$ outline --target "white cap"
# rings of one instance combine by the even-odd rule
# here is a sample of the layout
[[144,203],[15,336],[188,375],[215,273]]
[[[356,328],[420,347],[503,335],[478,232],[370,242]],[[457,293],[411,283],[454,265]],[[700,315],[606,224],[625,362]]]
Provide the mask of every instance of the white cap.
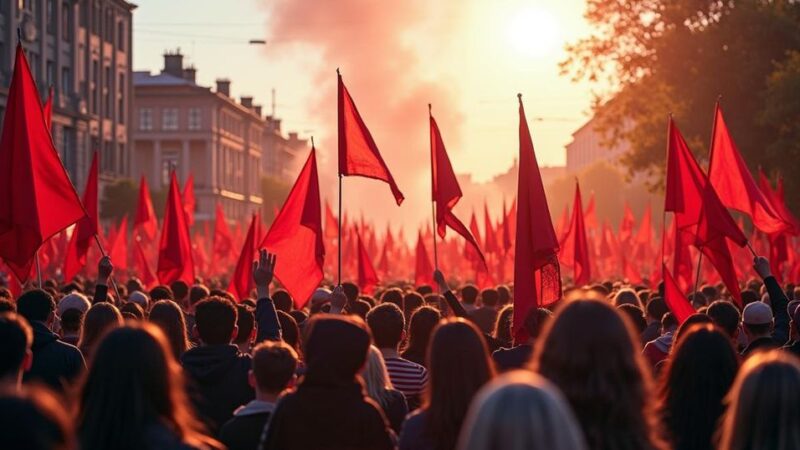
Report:
[[773,320],[773,314],[770,306],[762,302],[756,301],[758,302],[752,302],[745,306],[742,316],[742,320],[744,324],[755,325],[763,325],[771,323]]
[[87,310],[91,307],[91,303],[85,295],[74,291],[63,297],[59,302],[57,306],[57,313],[60,317],[67,309],[76,309],[80,310],[82,314],[85,314]]

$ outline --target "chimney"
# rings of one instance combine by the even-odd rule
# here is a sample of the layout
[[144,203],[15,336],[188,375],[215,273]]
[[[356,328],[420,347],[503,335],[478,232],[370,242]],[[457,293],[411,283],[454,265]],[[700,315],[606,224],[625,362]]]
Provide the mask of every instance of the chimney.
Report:
[[255,105],[254,108],[255,113],[261,118],[262,116],[262,106],[260,105]]
[[196,79],[196,69],[194,66],[190,66],[183,69],[183,78],[193,83],[195,83]]
[[163,56],[164,56],[164,68],[162,72],[181,78],[184,76],[183,69],[183,56],[180,52],[180,49],[177,49],[175,53],[165,52]]
[[248,109],[252,108],[253,102],[253,97],[249,96],[242,96],[241,98],[240,96],[240,101],[241,105]]
[[230,85],[231,83],[229,79],[220,78],[216,80],[216,91],[221,94],[230,97]]

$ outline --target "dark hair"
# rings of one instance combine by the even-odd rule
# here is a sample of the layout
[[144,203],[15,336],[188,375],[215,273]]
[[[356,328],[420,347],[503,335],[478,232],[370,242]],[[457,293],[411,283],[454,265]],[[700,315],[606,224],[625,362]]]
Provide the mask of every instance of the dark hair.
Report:
[[255,326],[255,317],[253,311],[247,307],[242,305],[237,305],[237,321],[238,333],[234,339],[234,343],[240,344],[250,340]]
[[409,323],[411,316],[415,310],[426,304],[426,300],[423,296],[416,292],[409,292],[404,296],[402,310],[403,308],[404,317],[407,324]]
[[402,291],[398,288],[390,288],[383,293],[381,297],[381,303],[392,303],[402,309],[403,305],[403,301],[404,297]]
[[292,347],[295,351],[299,351],[299,346],[300,332],[298,324],[293,316],[283,311],[277,311],[278,320],[280,324],[282,340]]
[[13,300],[14,298],[10,290],[4,286],[0,286],[0,298],[9,300]]
[[724,398],[731,386],[738,370],[738,356],[729,338],[719,329],[709,324],[693,324],[675,341],[662,381],[659,413],[667,435],[674,449],[697,449],[714,448],[713,436],[719,419],[725,410]]
[[505,305],[500,311],[497,316],[493,332],[493,337],[498,340],[502,347],[511,347],[513,344],[513,335],[512,331],[513,319],[513,305]]
[[177,303],[171,300],[160,300],[152,305],[149,317],[149,321],[158,326],[165,335],[169,343],[172,352],[175,358],[179,358],[191,345],[188,336],[185,318],[182,310]]
[[742,307],[743,307],[752,302],[760,301],[760,296],[756,291],[749,289],[744,289],[741,291]]
[[691,302],[693,306],[698,307],[705,306],[708,304],[708,300],[703,293],[699,291],[694,291],[696,292],[690,293],[686,298]]
[[669,310],[663,297],[657,296],[649,299],[646,305],[646,313],[647,317],[660,322],[664,314],[670,311]]
[[128,292],[131,293],[135,291],[140,291],[144,292],[146,290],[145,289],[141,282],[138,278],[134,277],[130,277],[126,283],[125,285],[127,289]]
[[293,309],[293,301],[291,296],[286,290],[282,289],[276,289],[271,295],[273,301],[276,309],[280,311],[289,312]]
[[623,304],[631,304],[637,306],[641,311],[642,307],[642,303],[637,293],[633,289],[627,288],[623,288],[616,293],[613,298],[613,306],[617,307]]
[[209,289],[205,286],[201,284],[196,284],[191,287],[189,294],[189,304],[194,305],[198,302],[210,296]]
[[647,326],[647,322],[641,309],[635,305],[628,303],[624,303],[616,307],[630,322],[634,329],[639,334],[641,334]]
[[700,291],[705,297],[707,299],[712,302],[718,299],[719,295],[719,290],[715,286],[711,285],[705,285],[701,287]]
[[8,389],[0,391],[0,448],[7,449],[48,450],[71,450],[75,448],[74,439],[70,418],[63,406],[64,400],[46,388],[34,386],[18,392]]
[[347,298],[349,304],[353,303],[354,301],[358,299],[359,293],[359,287],[355,284],[351,282],[345,282],[341,284],[344,293]]
[[713,324],[712,319],[703,313],[695,313],[686,318],[684,322],[679,325],[674,334],[674,340],[678,339],[685,333],[687,329],[693,325],[700,324]]
[[212,345],[230,344],[233,338],[233,334],[237,321],[237,309],[233,302],[227,299],[215,296],[212,296],[197,303],[195,307],[195,324],[200,338],[204,344]]
[[33,340],[33,333],[31,328],[27,321],[22,317],[12,312],[0,313],[0,378],[17,374],[25,358],[26,352],[30,350]]
[[26,319],[29,323],[35,321],[46,322],[55,309],[55,302],[52,296],[44,290],[38,289],[33,289],[21,294],[17,300],[17,312]]
[[423,296],[433,293],[433,289],[430,285],[424,284],[416,287],[416,292]]
[[185,301],[189,293],[189,286],[185,281],[179,280],[171,282],[170,287],[176,301]]
[[83,313],[80,309],[74,308],[68,308],[61,314],[60,318],[61,330],[74,333],[79,333],[81,329],[83,321]]
[[401,341],[405,323],[403,313],[397,306],[392,303],[385,303],[377,306],[368,313],[366,319],[372,334],[375,345],[379,348],[396,348]]
[[126,313],[134,317],[138,320],[144,320],[146,317],[145,311],[140,304],[133,302],[124,302],[119,309],[122,314]]
[[508,305],[511,301],[511,293],[509,287],[505,285],[497,285],[496,289],[498,293],[498,301],[500,305]]
[[479,294],[479,290],[475,286],[471,284],[465,284],[461,289],[461,297],[464,304],[474,305],[476,301]]
[[499,297],[497,290],[490,288],[488,288],[481,291],[481,301],[484,306],[488,306],[493,307],[497,305]]
[[297,366],[298,357],[295,351],[292,347],[281,341],[275,342],[266,341],[259,344],[253,349],[252,360],[252,370],[257,384],[260,389],[269,393],[277,393],[285,389],[295,373]]
[[183,442],[198,446],[215,442],[205,435],[187,398],[185,385],[180,367],[172,355],[165,337],[158,327],[146,323],[117,328],[110,332],[97,348],[94,361],[85,377],[80,391],[77,427],[81,450],[110,449],[137,449],[146,448],[146,430],[154,424],[163,424]]
[[671,328],[677,328],[678,322],[676,318],[672,312],[668,312],[662,316],[661,323],[661,328],[664,330],[668,330]]
[[431,335],[434,329],[441,319],[441,316],[438,310],[429,306],[422,306],[413,313],[409,322],[408,331],[408,342],[406,347],[402,354],[403,358],[408,359],[419,364],[427,366],[426,358],[426,354]]
[[121,326],[123,322],[122,316],[119,310],[112,304],[105,302],[96,303],[89,308],[84,316],[83,324],[79,341],[78,346],[86,359],[91,359],[95,348],[103,336],[111,329]]
[[583,430],[589,448],[622,448],[655,449],[663,448],[650,396],[652,392],[650,374],[640,353],[638,338],[619,312],[606,302],[597,300],[575,300],[565,304],[549,323],[537,343],[531,368],[557,385],[570,404]]
[[165,285],[158,285],[150,290],[149,295],[151,302],[155,302],[161,300],[176,300],[170,287]]
[[545,308],[536,308],[529,311],[522,325],[530,338],[537,338],[545,327],[552,317],[552,312]]
[[712,302],[706,310],[706,313],[716,325],[720,327],[731,339],[736,335],[740,322],[740,313],[736,306],[730,302],[723,300],[718,300],[713,302]]
[[479,329],[470,322],[458,318],[441,321],[432,334],[427,357],[430,377],[423,396],[423,408],[426,412],[425,432],[437,449],[451,449],[455,447],[460,429],[474,395],[480,388],[494,377],[494,370],[485,341]]
[[371,308],[370,304],[365,300],[362,299],[365,297],[362,297],[357,300],[348,306],[348,311],[349,313],[357,315],[363,319],[365,319],[367,315]]
[[16,307],[15,303],[7,298],[3,297],[0,296],[0,312],[16,312]]
[[308,315],[302,310],[292,310],[292,311],[288,313],[295,321],[297,323],[298,327],[302,325],[308,319]]

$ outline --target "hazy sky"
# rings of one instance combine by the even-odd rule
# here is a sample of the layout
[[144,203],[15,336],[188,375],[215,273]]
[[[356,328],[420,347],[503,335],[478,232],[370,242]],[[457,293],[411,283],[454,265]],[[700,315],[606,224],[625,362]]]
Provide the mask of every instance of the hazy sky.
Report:
[[[340,66],[344,80],[385,158],[410,203],[411,215],[422,219],[429,183],[427,102],[431,102],[456,172],[472,174],[479,182],[507,170],[518,152],[516,92],[522,92],[539,160],[541,165],[561,165],[565,162],[564,145],[570,141],[570,134],[586,120],[591,100],[590,88],[559,75],[558,62],[565,57],[563,45],[589,33],[583,15],[586,0],[210,0],[138,0],[134,16],[134,70],[161,70],[163,51],[178,47],[197,68],[198,83],[212,86],[216,77],[230,77],[234,96],[251,95],[269,111],[271,88],[277,91],[277,116],[284,120],[284,131],[297,130],[304,136],[315,134],[324,184],[333,184],[335,157],[335,69]],[[392,200],[387,188],[366,182],[375,189],[366,189],[358,209],[368,209],[378,200]],[[247,45],[248,39],[267,39],[267,46]],[[330,197],[332,187],[323,186],[323,195]]]

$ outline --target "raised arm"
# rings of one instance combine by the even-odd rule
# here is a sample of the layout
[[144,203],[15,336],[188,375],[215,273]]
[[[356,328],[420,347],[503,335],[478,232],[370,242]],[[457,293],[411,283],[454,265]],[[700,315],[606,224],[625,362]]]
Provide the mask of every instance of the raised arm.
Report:
[[277,341],[282,339],[280,323],[277,314],[275,306],[270,296],[269,286],[273,279],[277,256],[269,253],[264,249],[260,249],[258,261],[253,262],[253,268],[252,272],[258,298],[256,308],[255,317],[258,325],[257,332],[256,343],[266,340]]
[[[92,301],[92,303],[108,302],[108,283],[114,268],[109,256],[103,256],[98,263],[98,275],[96,280],[95,289]],[[121,302],[123,299],[117,299],[117,302]]]
[[787,308],[788,304],[788,298],[778,282],[771,272],[770,264],[767,258],[760,256],[754,257],[754,269],[762,279],[768,293],[775,323],[773,334],[775,341],[783,343],[789,340],[789,317]]

